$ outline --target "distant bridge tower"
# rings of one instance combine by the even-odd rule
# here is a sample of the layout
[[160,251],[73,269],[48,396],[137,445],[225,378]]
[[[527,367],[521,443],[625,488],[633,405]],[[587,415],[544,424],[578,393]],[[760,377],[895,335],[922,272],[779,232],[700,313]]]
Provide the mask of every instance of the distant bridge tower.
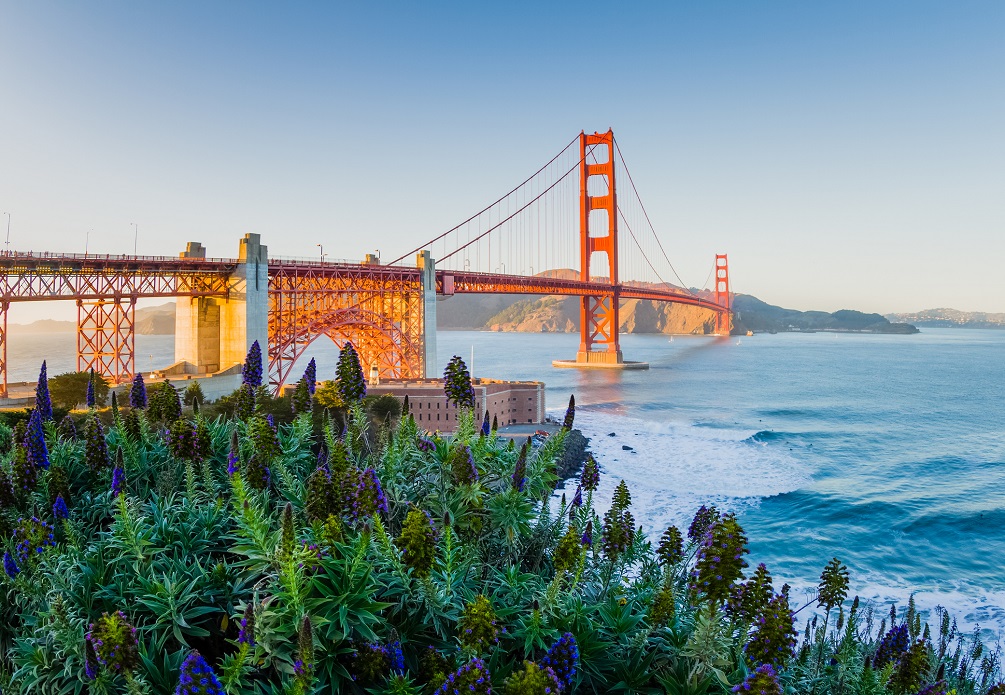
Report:
[[580,248],[581,254],[580,281],[591,282],[591,263],[594,253],[604,254],[606,277],[597,279],[611,284],[611,293],[581,297],[580,319],[581,337],[576,363],[590,365],[621,365],[623,360],[619,339],[618,244],[617,239],[617,208],[614,161],[614,138],[612,129],[604,133],[580,134]]
[[715,277],[715,303],[726,308],[727,312],[716,312],[716,334],[728,336],[731,330],[731,298],[727,254],[716,254],[714,271]]

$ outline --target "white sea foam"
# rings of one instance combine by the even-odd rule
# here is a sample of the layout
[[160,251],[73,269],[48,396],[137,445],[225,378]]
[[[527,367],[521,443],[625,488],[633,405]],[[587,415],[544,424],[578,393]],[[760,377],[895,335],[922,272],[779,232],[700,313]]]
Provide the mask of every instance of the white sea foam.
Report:
[[[601,515],[609,506],[617,483],[623,478],[631,489],[633,515],[649,537],[656,537],[671,523],[686,531],[698,506],[713,504],[723,511],[741,512],[766,498],[794,491],[810,483],[812,472],[810,465],[789,452],[787,448],[758,441],[753,430],[725,429],[670,422],[662,423],[581,408],[576,414],[576,427],[590,439],[590,447],[601,466],[600,483],[593,502]],[[987,637],[1005,636],[1005,591],[989,591],[973,586],[947,586],[918,590],[887,576],[856,576],[852,590],[876,611],[876,625],[894,603],[902,614],[913,591],[918,608],[926,619],[937,605],[946,608],[966,633],[979,624]],[[802,605],[815,591],[816,579],[775,576],[776,584],[791,583],[793,604]],[[812,533],[812,527],[801,528],[801,532]],[[565,411],[551,413],[560,418]]]
[[594,499],[599,510],[607,509],[618,481],[624,478],[632,493],[634,515],[647,533],[660,533],[671,523],[686,529],[698,506],[712,504],[725,511],[735,511],[757,504],[762,499],[798,489],[809,480],[810,468],[783,450],[750,439],[757,432],[700,427],[674,423],[658,423],[635,418],[581,410],[577,412],[576,425],[590,440],[590,447],[601,466],[601,482]]

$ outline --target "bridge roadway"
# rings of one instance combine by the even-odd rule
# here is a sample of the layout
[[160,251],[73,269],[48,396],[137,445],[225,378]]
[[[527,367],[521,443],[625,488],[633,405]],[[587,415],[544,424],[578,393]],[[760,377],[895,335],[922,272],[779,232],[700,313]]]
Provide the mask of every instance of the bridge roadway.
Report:
[[[541,275],[525,276],[435,269],[435,287],[423,267],[269,257],[255,235],[246,235],[240,258],[221,258],[43,253],[0,253],[0,389],[6,384],[7,314],[11,303],[69,300],[78,304],[78,370],[93,368],[114,381],[130,378],[134,369],[134,316],[136,299],[192,298],[179,308],[176,359],[190,361],[200,371],[214,371],[237,361],[253,340],[269,343],[269,371],[276,388],[291,375],[290,369],[308,345],[323,334],[336,341],[351,340],[366,352],[367,364],[377,364],[383,376],[404,378],[429,375],[435,354],[435,303],[431,297],[484,293],[608,297],[682,303],[720,313],[729,309],[711,300],[680,289],[637,283],[612,284]],[[217,301],[218,322],[215,328],[207,323],[205,301]],[[207,329],[221,347],[205,349]],[[232,325],[242,332],[235,343]],[[432,344],[432,352],[425,350],[422,343]]]

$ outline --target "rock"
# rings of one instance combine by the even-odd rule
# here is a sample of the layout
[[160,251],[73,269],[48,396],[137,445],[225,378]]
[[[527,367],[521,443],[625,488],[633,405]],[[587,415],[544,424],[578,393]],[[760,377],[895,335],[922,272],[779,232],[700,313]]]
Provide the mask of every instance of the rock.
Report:
[[626,445],[622,445],[622,450],[629,451],[634,451],[633,447]]
[[615,437],[616,435],[616,433],[614,432],[612,432],[607,435],[607,436],[611,437]]

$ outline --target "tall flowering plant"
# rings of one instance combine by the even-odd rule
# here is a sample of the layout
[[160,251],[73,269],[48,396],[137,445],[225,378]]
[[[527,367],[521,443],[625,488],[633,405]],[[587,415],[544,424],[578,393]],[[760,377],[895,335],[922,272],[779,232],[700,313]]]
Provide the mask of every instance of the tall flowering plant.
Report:
[[47,368],[46,361],[43,361],[41,367],[36,389],[35,408],[39,413],[43,421],[49,421],[53,419],[53,411],[47,376]]
[[263,372],[262,353],[260,346],[257,340],[254,341],[247,354],[246,359],[242,368],[242,383],[253,388],[257,388],[262,385]]
[[448,401],[453,403],[459,407],[474,408],[475,394],[471,382],[471,377],[466,365],[460,356],[455,355],[450,360],[444,372],[444,391]]
[[360,401],[366,394],[366,384],[359,356],[351,342],[346,341],[340,352],[336,369],[336,382],[338,392],[343,402],[347,405]]

